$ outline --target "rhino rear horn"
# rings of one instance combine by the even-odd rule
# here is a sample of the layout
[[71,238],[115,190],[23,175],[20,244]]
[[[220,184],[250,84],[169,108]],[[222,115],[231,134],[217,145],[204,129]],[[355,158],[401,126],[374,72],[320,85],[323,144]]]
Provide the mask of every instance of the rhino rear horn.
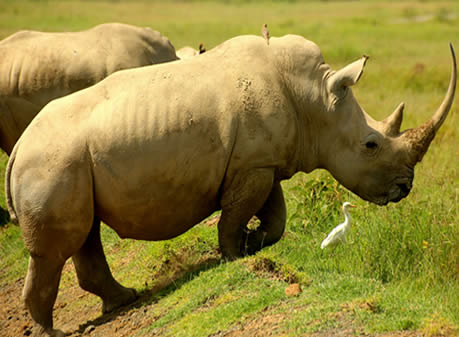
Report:
[[341,96],[340,92],[343,92],[344,89],[357,83],[363,72],[365,64],[369,57],[364,54],[360,59],[352,63],[337,71],[329,78],[328,83],[328,90],[333,93],[334,93],[339,97]]
[[386,135],[391,136],[395,136],[400,134],[400,128],[402,123],[403,117],[404,104],[402,101],[392,114],[383,121],[384,125],[384,131]]

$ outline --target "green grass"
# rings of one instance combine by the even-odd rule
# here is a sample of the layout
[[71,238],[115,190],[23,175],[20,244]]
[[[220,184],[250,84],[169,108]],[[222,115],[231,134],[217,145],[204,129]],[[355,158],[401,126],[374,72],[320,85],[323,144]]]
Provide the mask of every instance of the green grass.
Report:
[[[364,202],[340,186],[324,171],[296,175],[290,180],[283,183],[288,209],[287,233],[279,243],[251,257],[228,263],[215,262],[217,243],[216,228],[201,224],[178,238],[165,242],[145,242],[119,239],[108,227],[103,226],[102,235],[109,262],[115,275],[123,283],[144,292],[169,278],[176,280],[156,294],[151,316],[155,318],[154,323],[138,333],[171,336],[206,336],[270,316],[282,315],[283,319],[274,327],[279,334],[296,335],[351,326],[356,334],[418,329],[428,335],[434,335],[444,327],[459,326],[459,233],[458,194],[459,144],[457,108],[456,103],[422,163],[417,166],[413,191],[408,198],[397,204],[381,207]],[[196,46],[203,41],[208,49],[237,34],[258,34],[262,23],[267,22],[273,37],[295,32],[319,44],[326,61],[336,69],[366,54],[371,56],[364,73],[354,92],[364,109],[376,119],[383,119],[402,101],[406,101],[406,112],[402,128],[414,127],[425,121],[435,110],[441,101],[448,85],[450,66],[448,43],[452,42],[459,54],[459,3],[451,1],[371,1],[347,2],[319,1],[274,3],[233,1],[223,2],[85,1],[84,5],[74,1],[0,1],[0,38],[22,29],[32,29],[52,31],[85,29],[102,22],[115,21],[150,26],[168,36],[177,48],[187,45]],[[26,274],[27,256],[17,227],[6,225],[0,232],[0,285]],[[359,205],[352,213],[355,223],[347,246],[337,248],[332,255],[319,249],[320,242],[334,225],[342,220],[340,205],[345,199]],[[283,290],[293,278],[304,287],[299,297],[286,297]],[[4,171],[7,159],[4,155],[0,158],[0,170]],[[430,16],[429,21],[417,22],[421,16]],[[0,205],[4,208],[4,195],[0,192]]]
[[[160,333],[165,336],[207,336],[219,330],[226,330],[236,321],[240,320],[244,315],[249,315],[278,302],[284,291],[282,282],[258,278],[241,263],[232,263],[230,264],[222,264],[212,269],[203,272],[193,279],[175,285],[176,289],[158,303],[157,310],[151,314],[161,316],[148,330],[152,333]],[[172,309],[164,313],[164,307]]]

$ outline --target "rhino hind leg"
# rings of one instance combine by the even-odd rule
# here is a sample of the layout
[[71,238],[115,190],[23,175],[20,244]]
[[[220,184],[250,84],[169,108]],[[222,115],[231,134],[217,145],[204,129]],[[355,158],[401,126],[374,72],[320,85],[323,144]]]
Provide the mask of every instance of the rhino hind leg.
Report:
[[265,169],[259,168],[237,175],[233,180],[230,187],[223,192],[221,203],[222,207],[222,212],[218,226],[218,232],[219,244],[222,254],[226,258],[232,259],[242,256],[246,254],[247,223],[263,206],[272,190],[274,173],[271,169]]
[[23,291],[23,297],[26,305],[35,323],[34,332],[34,336],[66,336],[62,331],[53,329],[53,324],[52,311],[57,295],[59,283],[63,266],[66,261],[61,261],[51,258],[35,256],[37,255],[30,255],[28,270]]
[[100,233],[100,220],[96,218],[89,234],[85,242],[78,252],[72,256],[72,258],[77,274],[79,284],[81,288],[102,298],[103,303],[102,310],[104,314],[117,308],[135,301],[137,297],[134,289],[126,288],[121,285],[114,279],[108,266],[101,242]]
[[260,221],[260,225],[254,232],[249,232],[246,241],[246,245],[245,249],[247,254],[253,254],[264,247],[269,246],[280,240],[284,232],[286,221],[286,208],[282,188],[279,182],[275,182],[269,196],[261,209],[256,214]]

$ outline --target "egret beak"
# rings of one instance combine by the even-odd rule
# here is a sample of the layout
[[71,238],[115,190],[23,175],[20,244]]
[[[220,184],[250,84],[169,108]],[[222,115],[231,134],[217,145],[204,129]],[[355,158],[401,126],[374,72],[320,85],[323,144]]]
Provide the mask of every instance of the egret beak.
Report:
[[357,208],[357,206],[352,204],[350,204],[349,207],[353,208]]

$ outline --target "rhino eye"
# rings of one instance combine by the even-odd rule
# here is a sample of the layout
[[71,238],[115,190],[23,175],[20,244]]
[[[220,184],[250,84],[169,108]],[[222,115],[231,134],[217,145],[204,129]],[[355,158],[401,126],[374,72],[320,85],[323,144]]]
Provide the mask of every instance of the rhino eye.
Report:
[[371,149],[372,150],[376,149],[378,145],[377,144],[377,143],[373,141],[370,141],[365,144],[365,145],[367,149]]

